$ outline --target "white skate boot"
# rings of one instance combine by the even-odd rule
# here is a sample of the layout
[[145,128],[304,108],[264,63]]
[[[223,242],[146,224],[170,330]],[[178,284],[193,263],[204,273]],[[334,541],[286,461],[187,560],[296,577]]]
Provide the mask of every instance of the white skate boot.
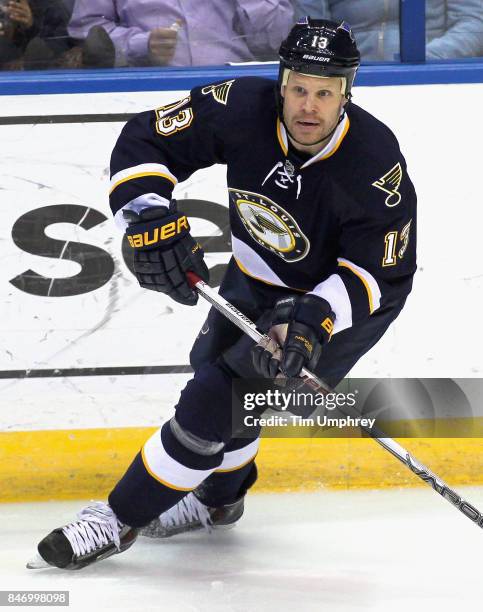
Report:
[[64,569],[77,570],[93,563],[124,551],[132,545],[137,537],[137,530],[121,523],[108,504],[101,502],[96,502],[86,507],[77,515],[78,520],[56,529],[44,538],[38,545],[38,556],[27,564],[28,569],[38,569],[53,566]]
[[190,492],[177,504],[162,514],[146,526],[139,529],[139,535],[154,538],[165,538],[189,531],[203,529],[207,530],[233,527],[242,515],[244,510],[244,495],[234,503],[214,508],[207,506],[200,501],[193,492]]

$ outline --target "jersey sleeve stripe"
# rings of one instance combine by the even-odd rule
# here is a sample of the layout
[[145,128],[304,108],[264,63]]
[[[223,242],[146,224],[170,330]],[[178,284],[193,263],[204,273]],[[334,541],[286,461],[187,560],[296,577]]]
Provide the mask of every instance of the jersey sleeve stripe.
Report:
[[333,274],[309,292],[327,300],[336,316],[333,334],[337,333],[352,326],[352,304],[348,292],[344,283],[338,274]]
[[178,181],[176,177],[171,173],[167,167],[161,164],[156,164],[143,164],[122,170],[113,175],[110,182],[110,194],[120,185],[128,181],[142,177],[153,176],[161,177],[170,181],[174,185],[176,185]]
[[364,286],[367,293],[367,297],[369,302],[369,313],[371,314],[380,307],[381,292],[377,282],[373,276],[368,271],[352,262],[343,258],[338,258],[338,265],[349,270],[360,279]]
[[214,472],[230,472],[242,468],[255,458],[258,452],[260,439],[258,438],[246,446],[236,450],[225,452],[223,460],[220,466]]
[[109,200],[112,212],[114,214],[130,202],[148,194],[155,194],[166,199],[168,201],[172,199],[173,184],[169,181],[162,177],[154,175],[145,175],[122,183],[109,195]]
[[161,430],[157,430],[147,441],[143,447],[141,453],[143,463],[147,471],[154,479],[168,487],[176,490],[185,491],[190,491],[194,489],[213,472],[213,469],[203,470],[191,469],[172,458],[167,452],[162,442],[161,435]]

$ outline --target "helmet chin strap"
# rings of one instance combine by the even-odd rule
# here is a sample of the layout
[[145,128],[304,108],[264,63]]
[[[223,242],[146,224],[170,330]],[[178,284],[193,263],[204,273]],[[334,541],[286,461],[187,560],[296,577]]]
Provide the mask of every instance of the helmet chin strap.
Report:
[[313,146],[318,144],[332,137],[338,127],[342,121],[346,113],[346,105],[351,101],[349,96],[347,104],[343,106],[342,111],[339,117],[337,122],[332,130],[327,134],[317,141],[309,144],[303,143],[297,140],[292,134],[289,130],[283,119],[283,107],[282,110],[282,121],[287,133],[293,141],[302,146]]

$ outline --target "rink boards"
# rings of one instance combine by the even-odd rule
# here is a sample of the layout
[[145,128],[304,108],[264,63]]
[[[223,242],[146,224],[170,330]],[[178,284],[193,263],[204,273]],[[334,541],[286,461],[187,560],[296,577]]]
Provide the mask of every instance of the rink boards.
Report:
[[[116,429],[77,430],[0,434],[2,461],[0,476],[0,501],[31,501],[36,500],[105,498],[154,429],[138,428],[120,428]],[[372,440],[362,439],[266,439],[262,440],[257,462],[260,475],[255,490],[262,492],[280,492],[328,489],[376,488],[415,486],[425,486],[418,478]],[[442,438],[399,440],[418,459],[453,486],[483,484],[482,462],[483,446],[481,439]]]
[[[191,309],[173,304],[162,296],[140,290],[123,255],[122,235],[115,229],[107,205],[109,154],[127,115],[181,98],[186,91],[79,95],[3,96],[0,129],[3,146],[0,245],[4,315],[0,322],[2,337],[0,427],[0,500],[88,497],[104,494],[121,474],[148,435],[171,415],[178,394],[187,379],[188,350],[206,315],[206,304]],[[413,292],[402,314],[378,345],[352,370],[353,377],[480,377],[483,367],[479,340],[482,336],[483,282],[480,230],[483,220],[479,185],[481,124],[455,118],[455,109],[465,109],[470,98],[474,109],[483,103],[483,84],[355,88],[355,101],[387,123],[397,134],[419,197],[419,268]],[[370,440],[279,440],[265,439],[260,454],[260,490],[293,490],[302,488],[418,485],[418,480]],[[216,167],[196,174],[176,188],[175,195],[190,216],[195,234],[208,245],[207,258],[214,279],[220,278],[229,255],[224,168]],[[408,439],[407,447],[453,484],[482,484],[482,445],[479,439]]]

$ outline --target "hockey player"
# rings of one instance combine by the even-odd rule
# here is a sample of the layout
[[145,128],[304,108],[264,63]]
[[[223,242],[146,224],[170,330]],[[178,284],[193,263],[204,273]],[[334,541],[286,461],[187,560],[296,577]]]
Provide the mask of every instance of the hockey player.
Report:
[[400,312],[411,289],[415,269],[416,221],[416,196],[395,136],[385,125],[351,102],[351,89],[361,59],[348,24],[306,18],[296,24],[281,47],[278,83],[258,78],[241,78],[193,89],[187,98],[135,117],[124,128],[112,153],[110,202],[117,222],[124,227],[133,252],[135,273],[141,286],[165,293],[180,304],[195,305],[198,297],[186,280],[185,271],[192,270],[208,282],[209,275],[200,245],[191,237],[188,220],[172,198],[173,187],[197,170],[218,163],[226,164],[233,254],[219,292],[267,331],[282,323],[286,332],[278,337],[282,352],[265,345],[257,346],[213,308],[189,355],[195,374],[181,393],[174,417],[149,439],[105,502],[86,507],[74,522],[53,531],[38,546],[42,563],[69,569],[80,568],[130,547],[139,533],[161,537],[200,527],[234,524],[243,512],[244,496],[256,479],[255,457],[259,439],[234,439],[231,427],[231,382],[234,377],[274,377],[278,370],[294,378],[305,365],[334,386],[377,341]]

